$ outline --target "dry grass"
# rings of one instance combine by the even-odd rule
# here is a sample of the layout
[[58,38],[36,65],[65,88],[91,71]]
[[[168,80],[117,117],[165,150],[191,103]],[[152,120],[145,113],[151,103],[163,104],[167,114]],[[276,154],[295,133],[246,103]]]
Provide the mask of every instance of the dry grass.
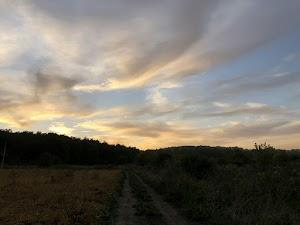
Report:
[[117,170],[59,170],[27,169],[13,170],[0,170],[0,225],[43,225],[84,225],[101,224],[101,218],[105,217],[109,210],[114,194],[119,188],[122,177],[121,171]]

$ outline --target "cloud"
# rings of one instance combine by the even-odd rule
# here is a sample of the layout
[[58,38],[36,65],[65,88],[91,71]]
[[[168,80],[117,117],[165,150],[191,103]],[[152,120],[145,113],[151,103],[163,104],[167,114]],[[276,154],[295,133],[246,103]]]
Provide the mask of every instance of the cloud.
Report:
[[205,98],[210,99],[221,99],[232,96],[236,96],[240,94],[252,93],[257,92],[264,92],[267,90],[271,90],[277,88],[281,88],[290,85],[296,86],[294,85],[300,84],[300,79],[299,72],[283,72],[285,73],[265,74],[257,74],[245,76],[240,76],[233,78],[221,80],[216,81],[210,84],[210,89],[214,88],[214,91],[210,92],[208,96],[205,96]]
[[72,128],[66,127],[64,123],[60,122],[57,122],[53,124],[49,127],[49,131],[54,132],[59,134],[68,135],[69,135],[69,136],[73,134],[74,129]]
[[147,99],[150,103],[157,106],[162,105],[164,105],[168,103],[168,98],[162,94],[162,92],[160,88],[155,87],[155,88],[150,89],[148,94]]
[[291,115],[293,114],[283,107],[275,107],[264,104],[258,103],[252,103],[250,102],[240,106],[225,107],[225,110],[217,111],[199,114],[202,116],[211,117],[223,117],[227,116],[244,115],[272,115]]
[[213,102],[213,105],[220,108],[229,108],[231,105],[232,104],[221,102]]
[[79,124],[79,127],[89,129],[96,130],[101,132],[105,131],[106,132],[112,132],[120,134],[118,135],[132,136],[145,137],[149,137],[153,138],[159,136],[161,132],[166,132],[170,131],[170,129],[168,125],[164,123],[160,122],[149,122],[127,121],[124,122],[120,121],[116,121],[112,122],[104,121],[98,120],[100,121],[90,121]]
[[296,61],[294,60],[299,60],[299,54],[295,53],[291,53],[289,54],[283,58],[283,61],[288,63],[291,62]]
[[2,66],[8,65],[27,49],[27,45],[21,44],[28,41],[28,36],[23,29],[18,29],[18,23],[20,23],[14,16],[14,8],[9,6],[9,4],[6,5],[7,1],[0,0],[0,62]]
[[222,131],[224,133],[225,137],[243,137],[247,138],[260,137],[281,136],[297,134],[298,136],[300,133],[300,125],[299,121],[267,121],[263,123],[259,122],[255,122],[247,124],[237,124],[233,126],[226,128]]
[[[156,146],[162,146],[174,145],[171,143],[187,142],[193,140],[197,136],[198,141],[204,140],[200,137],[202,133],[200,129],[193,128],[183,125],[168,123],[160,121],[137,121],[133,120],[129,121],[116,121],[116,120],[109,122],[101,120],[93,120],[80,123],[78,126],[85,129],[90,129],[100,133],[97,137],[101,139],[106,138],[112,142],[110,143],[116,143],[116,140],[122,143],[130,143],[130,145],[138,146],[143,149],[150,148]],[[161,142],[157,145],[157,141]]]
[[[221,144],[248,143],[246,136],[256,138],[269,136],[278,144],[280,137],[288,138],[286,134],[294,137],[298,135],[298,124],[291,121],[297,114],[285,108],[256,103],[261,100],[246,99],[243,103],[224,102],[224,98],[235,97],[247,93],[260,93],[277,88],[295,86],[300,83],[298,72],[291,72],[272,74],[248,74],[238,77],[214,82],[206,88],[197,90],[187,99],[182,96],[183,91],[190,91],[185,82],[188,78],[195,75],[200,76],[209,70],[220,67],[273,41],[298,29],[300,22],[299,12],[300,2],[296,0],[272,0],[272,8],[270,2],[257,0],[250,1],[234,0],[183,0],[113,0],[109,1],[85,0],[39,0],[17,1],[0,0],[0,123],[12,127],[26,128],[43,121],[51,121],[50,130],[65,133],[76,133],[77,129],[91,129],[96,136],[115,142],[119,141],[144,148],[149,147],[188,144]],[[133,100],[121,95],[129,90],[116,91],[121,89],[139,89],[147,96],[142,100]],[[253,116],[257,120],[250,124],[235,118],[247,115]],[[69,128],[62,122],[66,118],[79,126]],[[295,59],[296,55],[292,54],[281,60],[288,62]],[[105,102],[111,101],[108,107],[104,106],[102,96],[108,96]],[[110,96],[119,94],[117,103]],[[258,122],[258,118],[263,116],[267,119]],[[274,119],[275,123],[269,122],[269,118]]]
[[0,116],[3,122],[4,123],[14,127],[29,127],[33,122],[56,119],[66,116],[82,116],[91,113],[92,111],[91,107],[85,104],[80,102],[78,98],[72,93],[73,86],[79,82],[75,79],[62,76],[38,71],[36,72],[27,74],[22,77],[22,81],[18,83],[13,78],[12,80],[2,78],[7,82],[8,86],[12,86],[11,81],[14,85],[19,84],[13,88],[15,89],[0,87]]
[[285,121],[280,121],[278,122],[256,123],[248,124],[242,124],[240,123],[227,128],[224,128],[222,131],[226,137],[248,137],[250,138],[264,136],[268,136],[275,133],[272,132],[280,127],[287,124],[289,122]]
[[24,21],[20,26],[36,36],[43,48],[38,49],[38,55],[47,57],[57,64],[64,64],[64,69],[73,68],[80,70],[86,69],[90,72],[84,84],[78,84],[73,88],[78,91],[106,91],[114,89],[133,88],[141,87],[166,81],[181,79],[189,76],[201,73],[213,67],[235,59],[241,55],[252,51],[263,44],[270,41],[291,30],[300,23],[298,15],[299,1],[289,0],[283,4],[281,0],[274,0],[270,8],[268,3],[256,0],[249,2],[234,0],[224,2],[217,0],[207,0],[203,1],[191,0],[182,1],[178,0],[151,1],[119,0],[108,2],[74,0],[71,5],[68,0],[56,1],[38,1],[32,0],[24,2],[15,2],[15,6],[9,4],[21,17]]
[[33,73],[31,77],[33,85],[34,91],[34,98],[38,101],[43,101],[44,98],[47,98],[48,102],[53,100],[57,102],[61,101],[74,103],[76,101],[76,97],[72,94],[72,89],[79,81],[73,78],[64,77],[59,75],[40,72],[41,71],[36,71],[38,72]]
[[238,146],[251,147],[256,141],[260,142],[268,140],[272,141],[271,143],[280,147],[290,147],[295,146],[295,137],[300,137],[300,122],[290,121],[255,121],[251,123],[232,122],[219,126],[209,128],[205,128],[190,124],[185,124],[180,121],[175,124],[171,122],[167,123],[159,121],[135,121],[133,120],[124,122],[116,121],[117,120],[109,122],[101,120],[94,120],[81,123],[78,125],[80,128],[93,130],[100,133],[95,137],[102,139],[108,140],[112,143],[117,143],[118,141],[122,143],[129,143],[143,149],[161,147],[187,145],[215,145]]

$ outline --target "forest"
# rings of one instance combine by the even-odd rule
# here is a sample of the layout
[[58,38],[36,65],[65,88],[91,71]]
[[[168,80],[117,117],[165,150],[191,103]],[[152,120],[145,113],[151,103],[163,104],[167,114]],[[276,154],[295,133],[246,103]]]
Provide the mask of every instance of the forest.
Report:
[[121,145],[112,145],[96,140],[86,138],[82,139],[53,133],[13,132],[10,130],[0,130],[0,148],[2,154],[5,144],[6,148],[5,164],[12,165],[36,165],[47,166],[57,164],[86,165],[109,164],[121,164],[133,162],[138,153],[138,149]]

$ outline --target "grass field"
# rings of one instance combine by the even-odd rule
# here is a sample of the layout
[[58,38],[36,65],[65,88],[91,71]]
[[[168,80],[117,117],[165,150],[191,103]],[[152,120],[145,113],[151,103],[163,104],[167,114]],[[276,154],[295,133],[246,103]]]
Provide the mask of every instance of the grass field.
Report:
[[109,219],[115,195],[122,186],[122,173],[118,170],[55,170],[38,169],[9,169],[0,171],[0,225],[65,225],[106,224]]

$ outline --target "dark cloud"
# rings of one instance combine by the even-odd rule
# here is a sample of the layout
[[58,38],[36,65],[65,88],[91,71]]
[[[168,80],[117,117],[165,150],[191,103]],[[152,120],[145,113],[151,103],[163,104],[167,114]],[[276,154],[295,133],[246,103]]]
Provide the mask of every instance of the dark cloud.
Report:
[[37,102],[43,103],[41,102],[49,103],[56,107],[60,110],[70,115],[75,114],[73,115],[87,114],[92,112],[92,106],[84,103],[74,94],[73,88],[82,81],[82,80],[77,77],[69,77],[62,75],[55,74],[55,72],[46,72],[38,71],[29,75],[33,85],[32,85],[34,97],[33,99]]
[[300,73],[298,72],[290,72],[288,73],[279,74],[265,75],[245,76],[223,81],[216,82],[214,85],[225,94],[233,94],[243,92],[254,91],[258,91],[275,88],[282,87],[288,85],[292,85],[290,84],[296,85],[300,83]]
[[290,115],[294,114],[288,111],[288,110],[284,108],[271,106],[267,105],[258,105],[256,106],[247,105],[243,106],[236,106],[238,107],[233,106],[228,109],[222,110],[216,110],[212,112],[204,113],[200,114],[200,116],[209,117],[224,117],[228,116],[245,115]]
[[[153,30],[153,32],[159,32],[161,36],[157,39],[148,39],[148,36],[144,37],[146,39],[141,41],[139,48],[144,50],[138,52],[138,54],[129,65],[129,69],[128,76],[138,76],[150,70],[158,70],[177,59],[194,45],[202,36],[205,32],[210,20],[211,13],[218,6],[219,1],[215,0],[209,1],[201,1],[190,0],[183,2],[177,1],[176,5],[172,7],[168,6],[166,9],[167,14],[164,14],[163,20],[156,22],[165,24],[159,30]],[[170,13],[170,8],[174,10]],[[149,47],[145,48],[146,43]]]
[[[300,72],[286,72],[288,73],[274,74],[250,74],[233,78],[215,81],[209,84],[203,96],[199,96],[195,101],[202,102],[209,102],[213,101],[220,100],[227,98],[254,93],[259,93],[273,90],[290,86],[293,91],[300,83]],[[190,90],[193,95],[196,95],[195,92]]]
[[283,1],[279,0],[273,0],[271,8],[268,1],[255,1],[247,2],[243,1],[223,2],[219,8],[211,12],[213,19],[209,27],[210,31],[206,31],[203,39],[200,39],[200,48],[198,47],[194,54],[192,66],[180,68],[174,72],[174,76],[180,77],[184,77],[196,74],[227,63],[264,45],[290,32],[296,31],[300,20],[298,15],[300,7],[300,2],[296,0]]
[[272,122],[268,121],[270,122],[264,122],[258,123],[256,122],[252,124],[241,124],[235,125],[231,127],[225,128],[223,131],[225,139],[226,138],[230,138],[230,137],[234,138],[245,137],[243,138],[262,137],[279,136],[295,134],[300,134],[300,124],[289,121],[276,121]]
[[38,71],[30,76],[33,81],[34,95],[37,100],[39,100],[46,96],[50,96],[57,97],[59,98],[54,100],[56,101],[60,101],[62,99],[66,100],[70,102],[74,102],[78,99],[74,96],[72,92],[72,88],[77,84],[79,83],[79,80],[78,80],[74,78],[70,78],[57,75],[49,74]]
[[[204,71],[237,58],[241,55],[252,51],[265,43],[291,31],[299,24],[300,20],[298,13],[300,6],[299,1],[293,0],[284,1],[276,0],[272,1],[272,8],[267,1],[254,0],[250,2],[231,0],[227,1],[213,0],[161,0],[148,1],[144,0],[114,0],[110,1],[84,0],[31,0],[24,2],[14,1],[16,14],[14,17],[20,17],[20,26],[33,33],[30,37],[35,37],[42,42],[41,48],[28,48],[27,51],[36,51],[34,56],[49,57],[54,63],[61,64],[63,61],[65,70],[70,66],[90,68],[93,76],[85,75],[86,84],[108,82],[105,90],[123,88],[139,87],[164,80],[184,78]],[[111,80],[115,81],[118,85],[109,85]],[[13,11],[14,7],[7,3],[3,7],[10,5]],[[5,21],[11,21],[10,17],[6,17]],[[25,61],[30,65],[30,60]]]
[[[59,75],[52,74],[39,71],[34,72],[32,71],[26,76],[28,85],[26,93],[18,93],[13,90],[8,91],[0,89],[0,114],[5,113],[9,120],[21,126],[30,126],[34,121],[33,117],[38,117],[42,116],[43,120],[47,120],[47,118],[43,116],[48,114],[47,110],[52,109],[52,116],[70,116],[75,115],[79,116],[88,114],[92,112],[92,108],[91,106],[81,102],[73,93],[72,88],[80,82],[78,79],[70,78]],[[22,85],[26,85],[25,81]]]
[[121,22],[125,22],[132,19],[138,15],[147,14],[147,10],[148,6],[150,9],[157,8],[157,3],[162,2],[157,0],[152,1],[122,0],[113,0],[104,3],[97,0],[31,0],[32,6],[37,10],[36,13],[42,12],[42,13],[51,17],[55,18],[63,23],[68,23],[68,25],[74,25],[74,23],[80,24],[88,22],[93,24],[106,25],[115,25]]

